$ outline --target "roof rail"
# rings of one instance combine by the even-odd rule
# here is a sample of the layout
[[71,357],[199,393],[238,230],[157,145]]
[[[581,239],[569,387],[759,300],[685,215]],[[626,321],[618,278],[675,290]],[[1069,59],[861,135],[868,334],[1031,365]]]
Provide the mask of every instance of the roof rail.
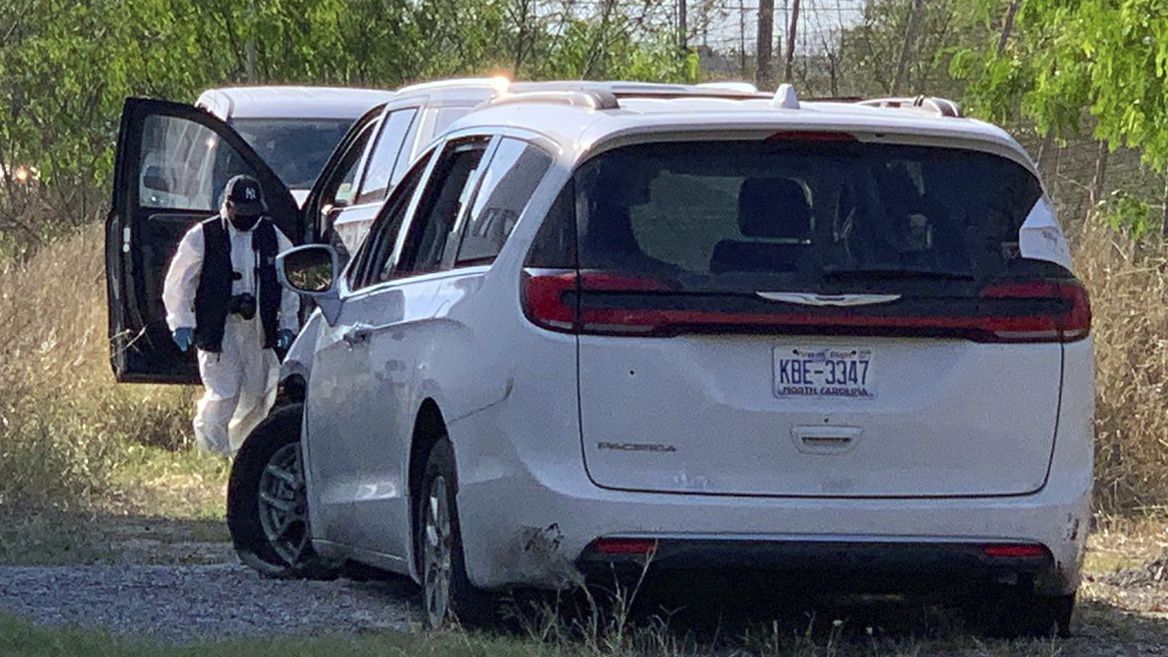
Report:
[[602,88],[582,88],[574,90],[558,90],[528,91],[516,93],[504,93],[488,101],[485,105],[492,106],[522,103],[542,103],[559,104],[601,110],[619,109],[620,106],[616,96],[611,92]]
[[954,101],[942,98],[919,95],[915,97],[894,97],[863,100],[856,103],[864,106],[886,108],[912,108],[923,109],[934,112],[940,116],[958,118],[963,116],[960,105]]
[[718,81],[714,82],[699,83],[695,86],[700,89],[708,89],[730,91],[745,94],[758,94],[759,90],[755,85],[747,82],[737,81]]
[[408,93],[426,91],[465,88],[485,88],[505,91],[511,83],[507,78],[500,76],[495,77],[442,79],[416,83],[402,87],[396,90],[400,94],[404,92]]
[[612,94],[618,99],[628,98],[649,99],[706,98],[731,99],[753,99],[765,96],[758,92],[748,90],[737,85],[731,86],[720,84],[710,86],[681,84],[637,82],[633,81],[591,81],[569,80],[563,81],[529,82],[513,83],[510,90],[517,93],[548,91],[604,91]]

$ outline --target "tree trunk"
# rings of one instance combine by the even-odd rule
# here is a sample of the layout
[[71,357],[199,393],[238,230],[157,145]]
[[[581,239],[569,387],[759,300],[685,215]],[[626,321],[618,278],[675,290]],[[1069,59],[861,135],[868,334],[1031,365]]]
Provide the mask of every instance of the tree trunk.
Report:
[[897,66],[891,87],[890,92],[894,96],[898,94],[905,78],[909,58],[916,35],[918,21],[923,10],[923,0],[912,0],[906,22],[905,34],[898,60]]
[[801,1],[799,0],[793,0],[791,14],[790,23],[788,29],[786,50],[785,57],[785,64],[784,81],[790,83],[793,78],[793,65]]
[[747,75],[746,56],[745,50],[746,44],[745,38],[746,26],[745,14],[746,16],[745,0],[740,0],[739,42],[740,74],[742,79],[746,79]]
[[1164,205],[1162,225],[1162,235],[1168,236],[1168,176],[1165,179],[1165,188],[1163,197]]
[[773,79],[771,73],[771,65],[773,34],[774,0],[760,0],[758,11],[757,42],[756,71],[756,85],[764,90],[773,87]]
[[686,50],[688,47],[687,38],[688,40],[687,9],[687,0],[678,0],[678,18],[680,45],[681,50]]
[[1010,36],[1012,32],[1016,15],[1020,7],[1021,0],[1012,0],[1007,10],[997,48],[997,53],[999,56],[1003,54],[1005,50]]
[[1092,213],[1102,200],[1109,150],[1105,141],[1099,141],[1098,150],[1094,173],[1089,189],[1089,202],[1090,210]]

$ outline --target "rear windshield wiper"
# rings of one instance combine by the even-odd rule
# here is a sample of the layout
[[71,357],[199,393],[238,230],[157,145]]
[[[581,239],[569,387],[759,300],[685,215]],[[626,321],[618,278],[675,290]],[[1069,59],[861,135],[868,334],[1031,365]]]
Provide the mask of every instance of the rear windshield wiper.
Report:
[[887,268],[859,268],[855,269],[825,269],[823,275],[825,279],[861,279],[865,278],[878,279],[920,279],[943,280],[959,280],[970,281],[976,279],[973,274],[960,272],[913,269]]

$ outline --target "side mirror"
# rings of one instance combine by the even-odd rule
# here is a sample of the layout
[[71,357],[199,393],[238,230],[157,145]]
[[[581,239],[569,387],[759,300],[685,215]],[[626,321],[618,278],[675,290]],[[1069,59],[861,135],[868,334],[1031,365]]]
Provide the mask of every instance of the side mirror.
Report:
[[338,255],[330,245],[301,245],[277,255],[276,265],[277,277],[282,286],[305,297],[311,298],[321,310],[326,321],[332,326],[340,316],[341,303],[337,287],[340,271]]

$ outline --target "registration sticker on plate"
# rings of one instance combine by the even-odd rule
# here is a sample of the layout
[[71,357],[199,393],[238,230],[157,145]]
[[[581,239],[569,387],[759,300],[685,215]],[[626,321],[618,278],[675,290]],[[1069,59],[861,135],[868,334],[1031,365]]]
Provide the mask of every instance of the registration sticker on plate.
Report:
[[871,349],[862,348],[810,347],[775,347],[774,352],[774,394],[781,398],[848,398],[863,399],[875,397],[873,357]]

